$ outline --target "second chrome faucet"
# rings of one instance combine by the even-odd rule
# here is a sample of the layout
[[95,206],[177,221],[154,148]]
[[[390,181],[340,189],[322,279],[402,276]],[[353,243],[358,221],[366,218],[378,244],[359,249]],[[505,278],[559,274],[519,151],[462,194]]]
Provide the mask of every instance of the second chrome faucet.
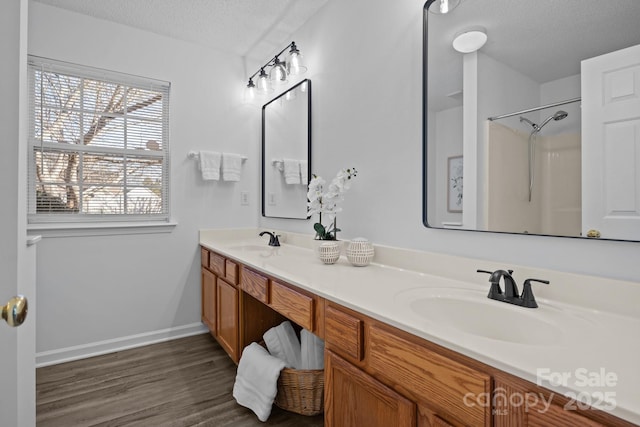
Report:
[[[546,284],[550,281],[538,279],[526,279],[523,285],[523,291],[520,295],[515,280],[512,276],[513,270],[503,270],[489,271],[480,269],[476,272],[490,274],[489,281],[491,285],[488,296],[491,299],[529,308],[537,308],[538,306],[531,288],[531,282],[536,282]],[[504,284],[504,293],[500,286],[501,278]]]

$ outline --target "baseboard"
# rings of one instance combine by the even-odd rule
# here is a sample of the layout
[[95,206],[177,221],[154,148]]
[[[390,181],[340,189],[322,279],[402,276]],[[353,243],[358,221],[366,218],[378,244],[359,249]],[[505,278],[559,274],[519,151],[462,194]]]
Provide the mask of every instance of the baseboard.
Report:
[[202,323],[194,323],[192,324],[124,337],[81,345],[54,350],[36,353],[36,368],[72,361],[119,351],[171,340],[204,333],[209,331]]

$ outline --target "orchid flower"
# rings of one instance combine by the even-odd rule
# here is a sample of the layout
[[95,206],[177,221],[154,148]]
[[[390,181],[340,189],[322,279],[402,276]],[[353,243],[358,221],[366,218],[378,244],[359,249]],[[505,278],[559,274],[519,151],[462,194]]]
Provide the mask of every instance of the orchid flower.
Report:
[[[336,240],[336,236],[339,229],[336,228],[335,222],[336,214],[342,211],[340,204],[344,199],[344,194],[350,187],[352,178],[356,176],[357,172],[355,168],[340,169],[334,178],[330,183],[326,192],[323,192],[326,181],[319,176],[315,175],[309,183],[307,196],[308,200],[308,213],[309,217],[315,214],[319,214],[319,221],[313,225],[316,232],[316,237],[321,240]],[[330,226],[325,228],[322,222],[322,216],[323,212],[330,220]]]

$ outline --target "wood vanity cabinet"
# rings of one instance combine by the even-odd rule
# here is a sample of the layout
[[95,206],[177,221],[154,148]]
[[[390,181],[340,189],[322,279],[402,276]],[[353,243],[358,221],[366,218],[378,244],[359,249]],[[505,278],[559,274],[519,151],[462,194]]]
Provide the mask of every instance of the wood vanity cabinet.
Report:
[[202,321],[215,336],[216,324],[216,295],[217,291],[216,286],[216,276],[207,269],[203,267],[201,270],[202,290],[202,306],[201,310],[202,316]]
[[[202,321],[234,361],[238,364],[243,348],[252,342],[260,341],[265,331],[287,319],[325,339],[325,427],[424,427],[469,426],[520,427],[609,426],[628,427],[634,425],[601,411],[584,409],[572,411],[565,408],[569,400],[548,390],[338,304],[241,264],[201,247],[202,275]],[[543,397],[551,406],[542,406],[542,399],[530,405],[516,405],[529,392]]]
[[329,391],[325,395],[325,426],[342,427],[362,426],[373,427],[416,427],[416,407],[414,403],[330,351],[325,358],[325,383]]
[[322,309],[324,306],[318,296],[276,279],[255,271],[242,265],[240,272],[240,287],[244,293],[255,299],[279,314],[281,319],[290,320],[297,325],[310,331],[322,338],[324,322]]
[[[468,392],[477,395],[491,392],[491,377],[486,373],[447,357],[436,351],[423,340],[356,312],[327,301],[325,309],[325,347],[327,351],[325,358],[325,425],[329,427],[353,425],[381,426],[396,425],[417,427],[436,426],[491,426],[491,408],[465,405],[464,397]],[[349,406],[343,402],[350,402],[352,413],[355,407],[357,414],[349,413]],[[389,419],[399,421],[389,424]],[[366,420],[366,424],[360,424],[360,420]]]
[[239,290],[234,286],[219,278],[217,280],[216,309],[216,337],[221,345],[235,362],[239,362]]
[[528,427],[562,427],[569,426],[592,427],[632,427],[632,424],[612,416],[602,411],[583,408],[574,401],[529,382],[498,371],[494,376],[493,399],[496,404],[494,410],[494,427],[503,427],[519,426]]
[[[564,427],[568,426],[595,427],[611,426],[630,427],[634,425],[601,411],[588,409],[568,410],[566,405],[575,407],[570,400],[551,391],[376,320],[330,301],[325,302],[325,426],[330,427],[363,425],[370,426],[390,426],[441,427],[447,426],[542,427]],[[538,396],[527,405],[519,404],[528,393]],[[552,397],[550,406],[544,407],[542,397],[548,403]]]
[[262,340],[262,336],[268,329],[283,322],[286,318],[268,305],[270,279],[258,273],[248,269],[232,260],[205,248],[201,247],[201,320],[234,362],[238,364],[243,349],[252,342],[258,342]]
[[239,291],[237,285],[238,265],[220,255],[201,247],[201,278],[202,296],[201,319],[211,333],[234,361],[238,364],[240,352],[239,329]]

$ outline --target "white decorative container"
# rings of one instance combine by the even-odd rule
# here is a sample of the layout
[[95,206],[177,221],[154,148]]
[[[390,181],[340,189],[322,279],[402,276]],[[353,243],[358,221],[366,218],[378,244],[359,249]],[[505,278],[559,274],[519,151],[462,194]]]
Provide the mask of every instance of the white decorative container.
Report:
[[374,256],[374,250],[373,246],[367,239],[361,238],[354,238],[349,244],[346,251],[347,258],[352,265],[357,266],[365,266],[369,265],[372,260]]
[[322,262],[326,264],[333,264],[339,259],[341,250],[339,243],[335,241],[325,241],[319,245],[318,250],[319,257]]

